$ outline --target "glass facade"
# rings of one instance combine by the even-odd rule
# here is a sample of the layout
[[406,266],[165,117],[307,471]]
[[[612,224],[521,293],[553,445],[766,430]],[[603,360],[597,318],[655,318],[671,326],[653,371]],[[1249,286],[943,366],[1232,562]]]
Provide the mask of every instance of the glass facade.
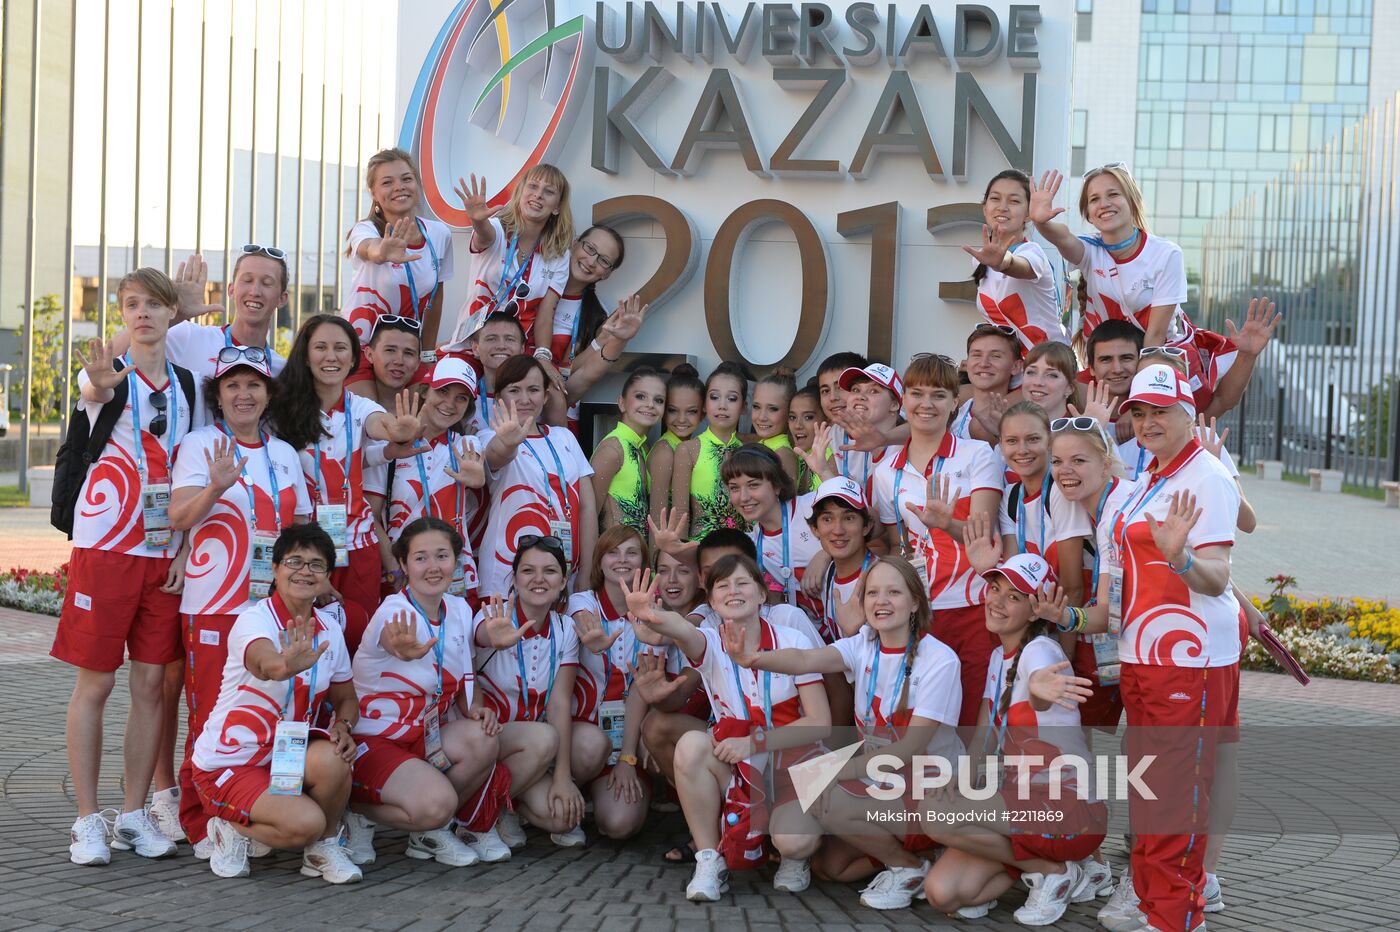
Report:
[[1142,0],[1135,148],[1132,170],[1145,192],[1153,230],[1183,246],[1189,281],[1197,284],[1202,265],[1203,232],[1208,221],[1294,163],[1298,156],[1321,146],[1367,111],[1371,48],[1372,0]]

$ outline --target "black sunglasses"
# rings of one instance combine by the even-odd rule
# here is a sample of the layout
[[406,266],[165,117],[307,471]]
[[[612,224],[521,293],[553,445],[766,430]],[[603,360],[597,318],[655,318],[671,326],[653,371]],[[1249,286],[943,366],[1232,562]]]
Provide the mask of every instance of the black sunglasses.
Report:
[[151,421],[148,430],[155,437],[162,437],[167,429],[167,423],[166,410],[168,402],[164,391],[152,391],[148,397],[148,401],[152,408],[158,412]]
[[265,362],[268,357],[266,350],[260,347],[245,346],[247,347],[227,346],[220,349],[217,357],[219,362],[228,363],[243,359],[256,364]]
[[547,549],[564,553],[564,547],[562,542],[557,536],[547,535],[527,534],[517,538],[517,550],[523,550],[538,546]]

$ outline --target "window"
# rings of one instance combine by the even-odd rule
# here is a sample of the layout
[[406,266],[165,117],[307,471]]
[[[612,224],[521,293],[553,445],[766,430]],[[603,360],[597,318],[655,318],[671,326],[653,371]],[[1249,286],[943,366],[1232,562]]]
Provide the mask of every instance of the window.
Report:
[[1157,13],[1157,0],[1142,0],[1142,13]]
[[1072,114],[1071,139],[1072,150],[1071,155],[1071,175],[1075,177],[1082,176],[1085,170],[1085,165],[1087,142],[1087,130],[1088,110],[1074,110]]
[[1216,4],[1215,6],[1217,14],[1229,14],[1231,11],[1231,0],[1216,0]]
[[1093,0],[1076,0],[1076,40],[1080,42],[1087,42],[1092,40],[1092,22]]

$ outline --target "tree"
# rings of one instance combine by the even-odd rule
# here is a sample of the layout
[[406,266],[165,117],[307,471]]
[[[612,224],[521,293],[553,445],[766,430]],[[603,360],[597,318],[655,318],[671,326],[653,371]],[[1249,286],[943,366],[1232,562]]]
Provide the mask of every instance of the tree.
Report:
[[22,346],[32,346],[30,423],[41,423],[57,419],[62,398],[62,355],[64,318],[61,300],[57,294],[47,294],[36,299],[33,306],[33,340],[28,341],[23,325],[18,330]]

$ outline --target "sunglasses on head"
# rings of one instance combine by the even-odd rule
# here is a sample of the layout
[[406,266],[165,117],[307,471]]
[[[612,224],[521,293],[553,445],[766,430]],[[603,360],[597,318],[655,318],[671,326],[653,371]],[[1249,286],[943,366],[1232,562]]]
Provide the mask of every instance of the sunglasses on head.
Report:
[[1090,170],[1083,175],[1083,179],[1087,179],[1098,174],[1113,170],[1118,169],[1128,172],[1128,166],[1126,162],[1120,161],[1114,161]]
[[564,553],[563,543],[557,536],[549,535],[526,534],[517,539],[517,550],[525,550],[536,546]]
[[929,352],[914,353],[910,358],[910,363],[925,359],[931,358],[956,368],[958,364],[950,357],[943,354],[936,354]]
[[1164,355],[1179,359],[1187,359],[1187,352],[1183,347],[1166,346],[1143,347],[1139,353],[1140,359],[1154,355]]
[[406,316],[394,315],[381,315],[376,320],[371,332],[371,339],[373,338],[373,334],[382,325],[386,324],[403,326],[416,332],[421,332],[421,323],[414,318]]
[[241,359],[256,364],[267,362],[268,354],[264,348],[247,346],[247,347],[226,346],[220,349],[217,358],[220,363],[231,363]]
[[1070,429],[1078,431],[1100,431],[1100,425],[1095,418],[1088,416],[1078,416],[1074,417],[1062,417],[1052,420],[1050,424],[1051,433],[1056,433]]
[[241,252],[246,255],[261,255],[275,260],[281,262],[285,265],[287,261],[287,255],[285,251],[275,246],[267,246],[250,243],[244,244],[241,248]]
[[999,325],[988,322],[983,322],[978,324],[974,328],[973,333],[996,332],[1011,337],[1017,337],[1016,330],[1012,327],[1005,325]]

